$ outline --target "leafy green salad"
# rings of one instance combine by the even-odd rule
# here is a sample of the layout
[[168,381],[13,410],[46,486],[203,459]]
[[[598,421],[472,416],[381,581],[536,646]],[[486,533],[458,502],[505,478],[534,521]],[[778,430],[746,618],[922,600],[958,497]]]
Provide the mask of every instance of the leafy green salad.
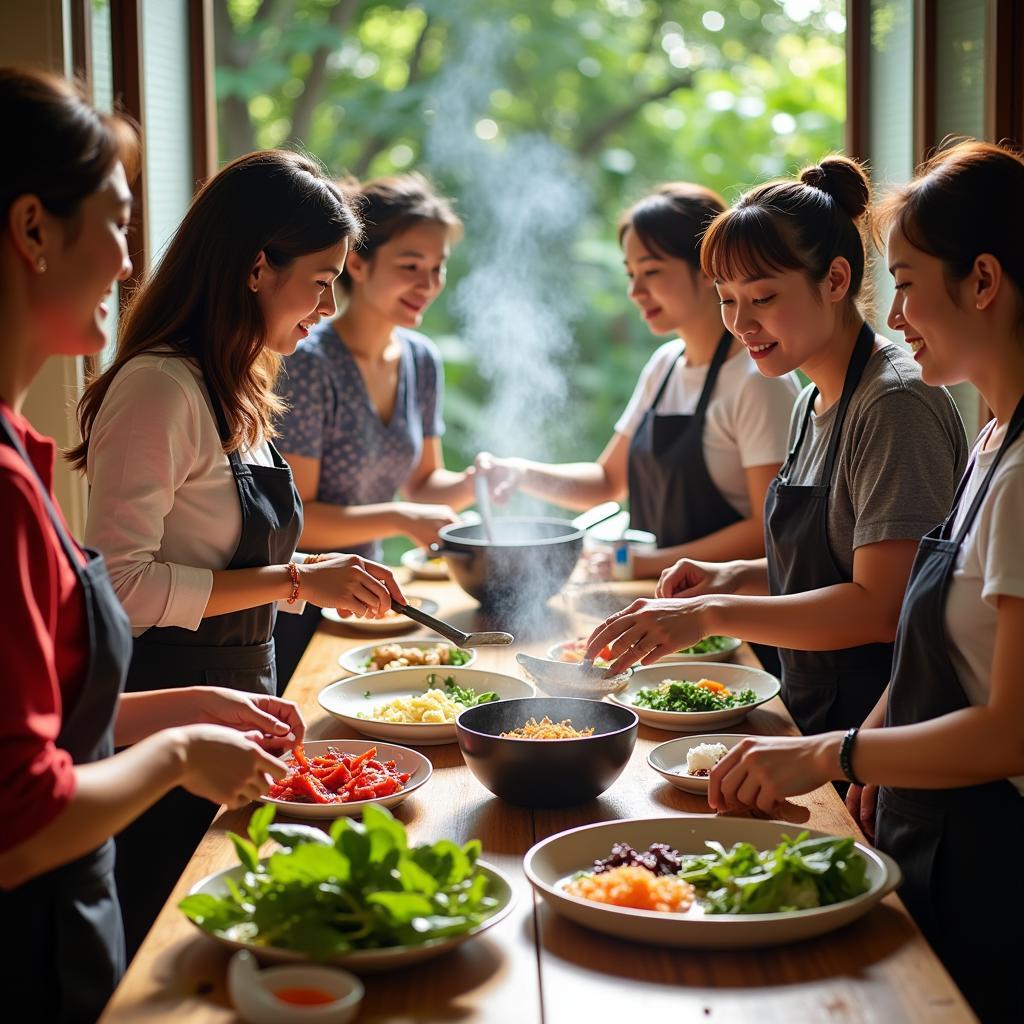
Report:
[[678,876],[694,885],[708,914],[749,914],[794,911],[839,903],[868,891],[867,862],[855,849],[853,838],[810,838],[806,831],[792,839],[786,835],[775,849],[759,851],[750,843],[737,843],[727,851],[719,842],[706,842],[711,853],[682,855]]
[[[490,879],[476,864],[482,845],[475,839],[461,846],[446,839],[410,848],[405,828],[383,807],[367,806],[361,822],[341,817],[332,824],[329,835],[308,825],[273,825],[274,807],[267,805],[254,812],[245,837],[229,834],[245,872],[237,882],[227,878],[228,895],[192,894],[179,903],[179,908],[204,931],[232,940],[298,951],[318,960],[357,950],[422,944],[430,940],[467,933],[500,909],[500,901],[489,893]],[[258,849],[270,838],[282,847],[261,861]]]
[[730,649],[734,644],[734,639],[730,637],[720,636],[709,636],[688,647],[680,650],[675,653],[692,655],[715,653]]
[[735,694],[719,684],[707,685],[709,681],[703,680],[696,683],[684,680],[666,680],[656,689],[639,689],[633,698],[634,705],[659,711],[680,712],[705,712],[726,710],[754,703],[759,699],[753,689],[745,689]]

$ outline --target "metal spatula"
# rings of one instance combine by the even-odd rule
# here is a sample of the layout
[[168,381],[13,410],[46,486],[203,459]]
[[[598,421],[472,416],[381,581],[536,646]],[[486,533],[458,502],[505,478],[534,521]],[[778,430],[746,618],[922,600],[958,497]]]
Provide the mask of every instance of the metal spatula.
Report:
[[509,645],[515,640],[511,633],[497,631],[491,632],[484,631],[467,633],[412,606],[392,601],[392,609],[429,628],[463,649],[496,645]]

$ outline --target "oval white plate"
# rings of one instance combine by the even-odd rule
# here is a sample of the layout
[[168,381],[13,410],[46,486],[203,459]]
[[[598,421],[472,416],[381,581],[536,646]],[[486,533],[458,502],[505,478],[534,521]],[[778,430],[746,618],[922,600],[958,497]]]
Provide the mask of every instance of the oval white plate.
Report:
[[728,646],[721,650],[705,653],[695,653],[673,652],[659,660],[658,665],[691,663],[695,662],[704,663],[716,663],[728,661],[743,642],[737,638],[726,637],[729,642]]
[[[368,674],[372,671],[364,665],[375,648],[391,644],[387,640],[348,650],[338,657],[338,662],[341,667],[352,674]],[[440,646],[456,650],[455,645],[445,640],[433,640],[426,639],[394,641],[395,646],[404,647],[417,647],[423,649],[430,649]],[[410,666],[414,668],[424,668],[430,671],[449,670],[470,667],[478,656],[474,649],[462,652],[469,657],[462,666],[443,665],[439,666]],[[393,669],[384,671],[398,671]]]
[[[704,915],[697,906],[686,913],[667,913],[610,906],[572,896],[560,886],[578,870],[587,870],[597,858],[607,857],[614,842],[626,842],[638,850],[646,850],[652,842],[664,842],[683,853],[704,853],[706,839],[721,842],[727,849],[737,842],[749,842],[760,850],[775,847],[783,835],[795,837],[805,830],[798,826],[780,822],[705,816],[687,816],[620,820],[589,825],[552,836],[534,846],[524,857],[524,871],[540,897],[556,912],[577,923],[619,938],[643,943],[688,948],[755,948],[804,939],[834,930],[858,918],[901,883],[901,872],[891,857],[857,843],[856,849],[867,861],[868,892],[835,905],[787,913]],[[807,830],[813,838],[828,834]]]
[[[749,711],[775,697],[780,691],[780,681],[764,671],[741,665],[717,663],[691,662],[682,667],[659,663],[636,669],[626,688],[608,698],[633,709],[644,723],[668,731],[688,732],[711,731],[733,725],[743,720]],[[755,691],[757,699],[754,703],[726,710],[702,712],[678,712],[658,711],[633,704],[635,696],[640,689],[654,689],[666,679],[697,681],[702,678],[707,678],[721,683],[734,693],[749,688]]]
[[[499,899],[499,906],[488,918],[464,934],[445,938],[434,939],[420,945],[356,951],[331,957],[325,962],[338,965],[356,973],[367,973],[406,967],[442,954],[498,923],[510,913],[514,900],[510,882],[498,869],[483,861],[477,861],[478,865],[490,880],[490,894]],[[268,962],[303,962],[311,960],[307,955],[291,950],[239,941],[207,931],[199,926],[194,925],[201,933],[231,949],[247,949]],[[246,870],[241,864],[205,877],[191,889],[190,895],[200,893],[223,897],[228,891],[225,879],[239,880]]]
[[401,564],[409,570],[414,578],[433,580],[443,580],[449,577],[448,570],[443,558],[434,556],[423,548],[413,548],[403,553],[400,558]]
[[[361,754],[373,746],[377,748],[377,761],[395,760],[397,771],[408,772],[410,777],[403,790],[388,796],[369,800],[325,804],[307,803],[273,799],[266,796],[259,798],[261,802],[274,806],[281,814],[308,819],[330,819],[361,814],[366,806],[371,804],[392,808],[403,802],[410,794],[425,784],[432,776],[432,763],[419,752],[398,745],[357,739],[342,738],[334,740],[308,742],[302,745],[308,759],[325,754],[330,746],[344,753]],[[282,759],[287,763],[293,760],[289,754]]]
[[[321,616],[327,620],[362,633],[381,635],[395,635],[418,628],[420,624],[404,615],[390,612],[382,619],[373,619],[352,617],[342,618],[334,608],[321,608]],[[432,615],[438,611],[439,607],[438,603],[432,599],[410,595],[405,595],[408,604]]]
[[722,734],[708,735],[703,734],[679,738],[662,743],[650,750],[647,759],[649,766],[673,786],[683,791],[707,797],[709,782],[708,777],[695,777],[686,772],[688,750],[702,743],[712,744],[721,743],[730,751],[745,736],[741,734]]
[[457,685],[473,689],[478,693],[493,691],[502,699],[533,697],[537,694],[532,684],[515,677],[485,670],[444,667],[439,668],[415,667],[370,673],[332,683],[319,693],[319,702],[326,711],[369,737],[415,745],[436,745],[456,742],[456,722],[431,724],[417,723],[394,723],[359,717],[359,713],[372,714],[373,708],[396,698],[421,695],[425,692],[427,676],[434,672],[443,678],[453,675]]

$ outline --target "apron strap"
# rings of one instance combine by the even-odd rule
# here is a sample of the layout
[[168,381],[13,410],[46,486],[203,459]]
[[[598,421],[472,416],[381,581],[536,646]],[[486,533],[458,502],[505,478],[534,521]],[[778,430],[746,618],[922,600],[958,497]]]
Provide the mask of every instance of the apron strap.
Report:
[[[204,379],[205,389],[211,405],[219,436],[223,445],[229,440],[231,433],[221,402],[209,385]],[[238,448],[226,454],[233,472],[236,476],[240,473],[247,474],[248,472],[241,460]]]
[[833,478],[842,431],[849,405],[862,377],[865,368],[872,354],[875,331],[865,322],[861,328],[850,359],[836,417],[831,433],[825,459],[823,483],[830,484]]
[[685,345],[684,348],[670,366],[664,377],[656,394],[649,408],[651,412],[655,412],[657,407],[678,364],[685,357]]
[[699,420],[703,420],[708,406],[713,395],[721,367],[726,360],[733,341],[733,335],[728,331],[724,331],[719,341],[707,373],[700,397],[694,415]]

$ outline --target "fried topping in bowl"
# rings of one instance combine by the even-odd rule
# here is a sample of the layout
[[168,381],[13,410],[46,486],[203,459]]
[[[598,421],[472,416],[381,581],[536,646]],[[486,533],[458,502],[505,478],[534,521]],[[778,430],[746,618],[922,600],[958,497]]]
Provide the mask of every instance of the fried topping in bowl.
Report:
[[500,737],[538,740],[555,739],[581,738],[593,735],[593,727],[582,730],[578,730],[573,727],[570,718],[557,723],[552,722],[546,715],[539,723],[532,716],[522,727],[506,732],[499,733]]

